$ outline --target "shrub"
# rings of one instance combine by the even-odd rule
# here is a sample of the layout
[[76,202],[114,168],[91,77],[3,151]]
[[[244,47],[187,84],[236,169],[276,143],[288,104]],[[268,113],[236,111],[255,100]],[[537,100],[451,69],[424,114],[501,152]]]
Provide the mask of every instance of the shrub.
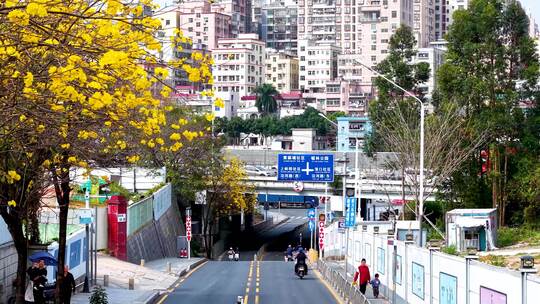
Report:
[[441,251],[447,254],[454,255],[459,255],[459,254],[455,245],[450,245],[452,246],[443,247]]
[[506,267],[507,265],[507,263],[504,257],[502,256],[492,255],[488,255],[486,256],[480,257],[479,261],[495,266],[502,267]]
[[105,289],[98,285],[94,287],[92,294],[90,298],[90,304],[108,304],[108,298]]
[[521,242],[525,242],[531,245],[535,245],[540,244],[540,230],[536,230],[532,228],[526,227],[513,228],[507,227],[502,227],[498,229],[497,246],[500,247],[505,247],[517,244]]

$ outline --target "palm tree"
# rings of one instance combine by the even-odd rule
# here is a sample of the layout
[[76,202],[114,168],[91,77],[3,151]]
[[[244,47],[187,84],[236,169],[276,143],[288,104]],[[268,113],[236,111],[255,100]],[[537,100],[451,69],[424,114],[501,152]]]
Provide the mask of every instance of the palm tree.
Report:
[[272,84],[263,84],[257,87],[254,91],[257,96],[255,104],[259,111],[263,116],[268,114],[277,112],[278,105],[274,97],[278,92]]

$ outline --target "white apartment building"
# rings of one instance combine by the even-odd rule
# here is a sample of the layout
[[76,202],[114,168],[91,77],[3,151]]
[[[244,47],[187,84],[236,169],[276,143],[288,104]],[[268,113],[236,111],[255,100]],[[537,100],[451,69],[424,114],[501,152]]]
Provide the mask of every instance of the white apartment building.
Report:
[[299,79],[300,90],[304,92],[325,92],[326,82],[333,80],[337,77],[337,57],[341,50],[332,42],[325,42],[303,39],[305,40],[299,40],[299,51],[298,49],[300,64],[299,71],[300,81]]
[[420,48],[414,58],[412,63],[416,64],[422,62],[428,63],[430,68],[430,76],[429,80],[425,83],[419,85],[419,87],[422,92],[427,99],[430,100],[435,89],[436,89],[437,75],[436,73],[438,69],[444,62],[444,56],[447,50],[446,45],[446,41],[441,41],[437,42],[430,43],[430,47],[426,48]]
[[212,55],[214,59],[215,63],[213,70],[214,83],[213,86],[216,92],[238,92],[240,97],[251,95],[256,87],[264,83],[265,71],[265,43],[259,39],[257,34],[240,34],[238,38],[219,39],[217,48],[212,51]]
[[336,39],[336,0],[298,0],[298,39],[312,39],[317,41],[330,42],[334,42]]
[[299,62],[298,57],[295,56],[286,52],[267,49],[266,58],[266,67],[265,82],[273,85],[280,93],[285,92],[290,92],[299,88]]

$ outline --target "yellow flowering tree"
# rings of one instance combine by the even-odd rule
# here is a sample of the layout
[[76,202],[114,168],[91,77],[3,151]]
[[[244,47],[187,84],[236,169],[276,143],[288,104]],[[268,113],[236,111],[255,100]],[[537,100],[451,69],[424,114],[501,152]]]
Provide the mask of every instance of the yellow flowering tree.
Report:
[[[143,14],[145,5],[152,5],[151,1],[83,0],[5,0],[0,2],[0,110],[0,190],[0,211],[14,239],[19,256],[17,283],[17,303],[23,303],[28,235],[21,232],[32,225],[19,219],[34,217],[40,205],[40,195],[48,184],[54,189],[60,211],[60,222],[58,274],[62,274],[65,252],[67,217],[73,168],[139,162],[141,145],[160,151],[172,151],[181,149],[180,140],[193,140],[199,131],[184,125],[181,133],[169,135],[166,142],[163,132],[176,122],[169,122],[167,112],[172,109],[163,99],[168,98],[172,90],[165,85],[169,67],[179,67],[187,72],[191,81],[201,83],[210,83],[212,78],[209,66],[211,59],[207,56],[194,56],[191,65],[184,60],[161,62],[156,55],[160,52],[161,43],[156,37],[161,25],[159,21]],[[176,42],[186,40],[178,30],[171,39]],[[57,275],[57,287],[64,277]]]

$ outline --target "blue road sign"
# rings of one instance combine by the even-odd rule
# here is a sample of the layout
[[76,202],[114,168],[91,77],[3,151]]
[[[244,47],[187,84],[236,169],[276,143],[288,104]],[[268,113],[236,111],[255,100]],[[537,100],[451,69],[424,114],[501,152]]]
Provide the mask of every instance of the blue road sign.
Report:
[[308,227],[310,232],[314,231],[315,227],[315,221],[310,220],[308,223]]
[[354,197],[347,197],[346,200],[345,222],[345,227],[352,227],[355,225],[356,213],[356,209],[357,199]]
[[278,180],[283,181],[297,181],[320,182],[334,182],[334,164],[333,155],[329,154],[278,154]]
[[314,219],[316,214],[316,210],[313,208],[309,209],[308,208],[307,217],[310,219]]

